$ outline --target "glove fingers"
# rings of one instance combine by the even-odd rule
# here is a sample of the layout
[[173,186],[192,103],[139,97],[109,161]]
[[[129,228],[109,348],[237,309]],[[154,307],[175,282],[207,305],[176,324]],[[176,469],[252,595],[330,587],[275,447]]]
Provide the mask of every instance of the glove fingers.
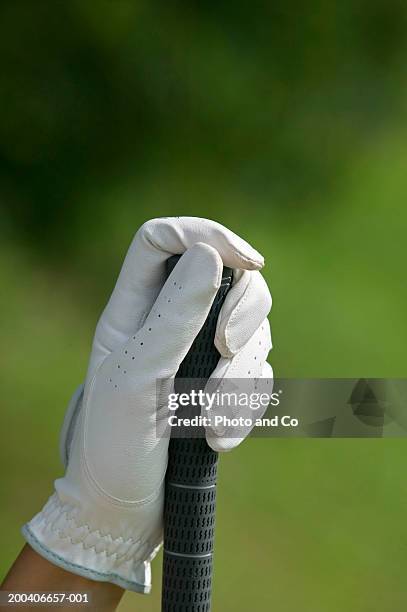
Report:
[[215,345],[223,357],[231,357],[241,350],[259,327],[270,311],[272,302],[271,296],[265,280],[259,271],[239,271],[234,271],[234,283],[227,295],[218,320],[215,341]]
[[216,250],[206,244],[198,243],[192,247],[183,255],[164,285],[141,330],[129,339],[120,351],[121,355],[119,365],[128,372],[136,375],[142,358],[143,368],[157,378],[166,378],[174,376],[206,319],[213,301],[221,282],[222,270],[222,261]]
[[[240,397],[244,396],[248,397],[261,392],[272,393],[272,382],[273,372],[270,365],[265,362],[272,345],[269,322],[265,319],[240,352],[230,359],[221,358],[208,384],[209,389],[213,379],[222,378],[219,388],[221,392],[231,394]],[[219,452],[227,451],[236,447],[250,432],[252,427],[245,424],[232,425],[226,424],[224,420],[216,424],[216,416],[221,417],[225,416],[231,419],[237,419],[249,417],[261,417],[267,406],[258,407],[254,415],[245,402],[235,402],[226,406],[214,407],[211,412],[213,426],[206,428],[206,439],[211,448]]]
[[214,221],[196,217],[177,217],[173,218],[161,218],[150,220],[141,227],[135,238],[135,248],[143,248],[151,254],[146,264],[139,272],[139,277],[142,282],[149,282],[150,276],[150,264],[162,263],[170,254],[181,254],[198,242],[202,242],[215,248],[221,257],[224,265],[234,268],[253,270],[260,269],[264,264],[264,258],[251,245],[222,225]]
[[145,223],[137,233],[128,251],[113,293],[100,319],[96,330],[88,376],[94,372],[102,360],[111,352],[124,343],[129,336],[135,333],[141,328],[165,281],[165,260],[173,254],[181,254],[198,242],[203,242],[213,247],[220,255],[225,265],[235,268],[253,270],[261,268],[264,262],[263,257],[245,241],[229,230],[216,222],[204,219],[191,217],[156,218]]
[[[258,378],[262,375],[263,366],[272,347],[270,325],[268,319],[264,319],[261,324],[239,352],[229,360],[229,365],[225,374],[228,378],[235,378],[239,379],[250,378]],[[218,368],[221,368],[221,360],[213,375],[215,378]]]

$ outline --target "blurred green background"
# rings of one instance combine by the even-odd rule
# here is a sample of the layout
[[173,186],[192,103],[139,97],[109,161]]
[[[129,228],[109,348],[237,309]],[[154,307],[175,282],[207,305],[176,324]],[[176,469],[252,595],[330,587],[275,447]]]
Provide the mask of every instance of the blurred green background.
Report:
[[[241,234],[266,256],[265,275],[275,298],[271,317],[274,347],[270,361],[279,376],[406,377],[407,287],[406,281],[407,163],[407,4],[399,0],[345,0],[341,2],[228,2],[45,1],[2,1],[0,8],[0,178],[1,449],[0,570],[4,574],[22,545],[19,527],[41,507],[61,471],[57,450],[59,429],[69,396],[84,375],[95,323],[111,291],[125,253],[135,231],[147,218],[185,214],[213,218]],[[254,440],[221,459],[213,612],[259,610],[286,612],[374,612],[406,610],[405,440]],[[127,593],[119,610],[158,611],[160,595],[160,557],[154,564],[154,592],[149,598]]]

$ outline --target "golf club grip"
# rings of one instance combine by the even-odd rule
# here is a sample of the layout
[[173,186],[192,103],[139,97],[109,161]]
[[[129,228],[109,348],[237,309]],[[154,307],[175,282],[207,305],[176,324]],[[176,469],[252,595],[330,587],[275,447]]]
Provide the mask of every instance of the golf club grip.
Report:
[[[166,475],[164,511],[164,542],[163,565],[162,612],[210,612],[211,599],[216,500],[216,486],[218,454],[209,447],[204,437],[184,438],[170,438],[168,465]],[[232,269],[224,267],[221,284],[204,325],[195,340],[177,372],[176,378],[199,378],[201,388],[217,366],[220,355],[214,344],[217,319],[221,308],[232,281]],[[174,256],[167,260],[167,275],[169,275],[180,257]]]

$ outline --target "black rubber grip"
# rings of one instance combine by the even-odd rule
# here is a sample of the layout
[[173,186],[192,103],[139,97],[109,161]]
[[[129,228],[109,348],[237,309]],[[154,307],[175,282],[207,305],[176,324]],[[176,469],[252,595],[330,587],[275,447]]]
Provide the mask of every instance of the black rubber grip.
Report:
[[[162,612],[210,612],[211,604],[216,498],[216,486],[218,454],[209,447],[204,437],[170,438],[169,449],[169,458],[166,476],[164,515],[164,544],[163,567]],[[232,281],[232,269],[224,267],[221,285],[217,293],[206,321],[182,363],[176,376],[175,385],[178,379],[194,379],[193,388],[197,391],[205,386],[207,380],[217,365],[220,355],[214,344],[217,319],[224,300]],[[167,260],[167,274],[169,275],[179,259],[178,255]]]

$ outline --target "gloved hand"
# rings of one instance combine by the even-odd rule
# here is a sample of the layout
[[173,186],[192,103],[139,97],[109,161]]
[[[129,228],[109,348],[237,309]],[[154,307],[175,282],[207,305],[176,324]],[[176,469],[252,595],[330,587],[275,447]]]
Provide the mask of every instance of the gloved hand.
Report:
[[[234,284],[226,298],[218,322],[215,343],[222,356],[217,375],[240,376],[242,367],[253,361],[252,377],[271,376],[270,366],[264,363],[271,345],[267,315],[272,303],[266,284],[258,271],[264,260],[251,246],[218,223],[198,218],[181,217],[156,219],[145,223],[137,233],[130,247],[113,293],[97,325],[84,389],[76,394],[67,412],[61,436],[62,459],[67,463],[65,476],[55,481],[55,491],[41,512],[22,528],[25,538],[37,552],[52,562],[72,572],[100,581],[110,581],[130,590],[148,592],[150,588],[150,562],[161,544],[164,483],[169,438],[157,436],[156,425],[157,402],[156,383],[159,378],[171,392],[174,376],[206,318],[220,283],[223,265],[235,268]],[[241,437],[224,439],[215,430],[207,431],[207,440],[215,450],[226,450],[240,442]],[[165,283],[165,261],[171,255],[185,253]]]

